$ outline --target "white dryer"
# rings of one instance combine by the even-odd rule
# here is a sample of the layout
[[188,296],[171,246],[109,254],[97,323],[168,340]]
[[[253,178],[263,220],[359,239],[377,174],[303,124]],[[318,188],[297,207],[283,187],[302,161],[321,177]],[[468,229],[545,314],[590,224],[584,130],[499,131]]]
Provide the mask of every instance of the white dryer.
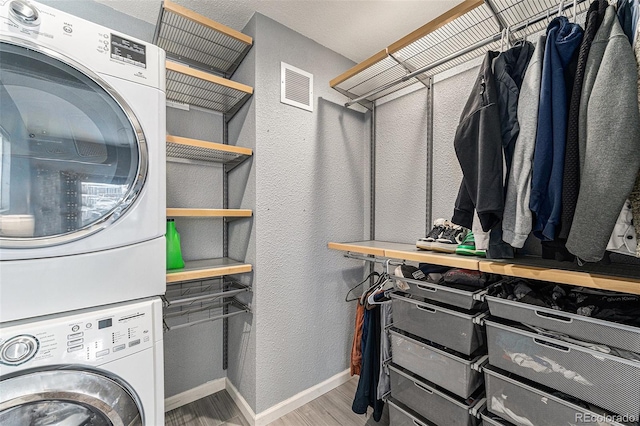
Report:
[[64,314],[0,324],[0,425],[91,425],[95,426],[120,425],[144,425],[151,426],[164,424],[164,407],[162,306],[159,297]]
[[22,0],[0,1],[0,322],[9,321],[163,294],[165,290],[165,54],[161,48],[39,4]]

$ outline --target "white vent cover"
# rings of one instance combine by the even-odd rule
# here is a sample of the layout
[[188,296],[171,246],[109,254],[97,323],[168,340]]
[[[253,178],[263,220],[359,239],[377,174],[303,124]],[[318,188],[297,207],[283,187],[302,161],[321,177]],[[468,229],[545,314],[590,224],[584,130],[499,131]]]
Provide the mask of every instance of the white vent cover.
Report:
[[293,106],[313,112],[313,75],[309,73],[285,63],[281,61],[281,102]]

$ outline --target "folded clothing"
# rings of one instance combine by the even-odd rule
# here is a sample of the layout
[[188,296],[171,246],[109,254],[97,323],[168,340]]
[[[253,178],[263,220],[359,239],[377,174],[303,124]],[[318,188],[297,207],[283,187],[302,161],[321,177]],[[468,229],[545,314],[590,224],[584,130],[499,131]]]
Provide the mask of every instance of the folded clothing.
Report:
[[591,289],[511,277],[504,279],[489,289],[488,295],[510,300],[514,300],[529,304],[577,314],[624,324],[640,327],[640,295],[625,294],[602,290]]
[[471,291],[487,287],[487,286],[500,280],[501,276],[478,271],[456,268],[452,268],[443,274],[443,280],[445,285],[452,285],[461,286]]

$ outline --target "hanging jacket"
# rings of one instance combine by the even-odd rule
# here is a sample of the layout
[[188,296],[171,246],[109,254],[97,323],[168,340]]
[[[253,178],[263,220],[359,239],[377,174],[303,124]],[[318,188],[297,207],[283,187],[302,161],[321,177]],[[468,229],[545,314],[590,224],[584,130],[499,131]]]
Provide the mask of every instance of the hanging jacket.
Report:
[[[500,118],[503,153],[505,161],[505,174],[503,189],[506,195],[506,185],[510,178],[515,146],[520,130],[518,111],[518,98],[527,67],[535,49],[531,42],[525,42],[502,53],[494,61],[493,66],[497,89]],[[502,228],[501,222],[491,230],[489,248],[487,252],[487,257],[493,259],[502,259],[515,257],[513,247],[503,241]]]
[[542,35],[539,39],[523,80],[518,102],[518,118],[520,131],[515,145],[511,175],[507,183],[507,189],[502,227],[503,231],[503,240],[515,248],[522,248],[532,228],[532,216],[529,205],[531,186],[531,174],[537,127],[541,78],[546,36]]
[[357,414],[365,414],[369,406],[373,407],[373,417],[375,421],[381,420],[384,403],[382,400],[377,399],[377,391],[379,376],[380,362],[380,335],[381,331],[380,318],[380,311],[377,306],[370,310],[365,310],[364,319],[365,327],[363,331],[362,356],[363,354],[361,372],[351,410]]
[[455,151],[463,173],[463,178],[456,201],[452,222],[467,228],[472,228],[474,208],[477,212],[483,230],[488,231],[500,223],[504,207],[502,142],[496,83],[492,69],[492,63],[498,52],[488,51],[486,55],[470,96],[463,110],[454,140]]
[[357,306],[353,341],[352,346],[350,368],[350,375],[360,375],[362,359],[362,338],[364,322],[364,317],[365,307],[358,300]]
[[629,40],[630,44],[634,44],[634,34],[636,30],[639,9],[638,0],[617,0],[617,15],[623,31]]
[[560,223],[562,186],[566,139],[567,115],[567,100],[564,70],[582,40],[583,30],[576,24],[570,23],[566,17],[561,16],[552,20],[547,29],[547,37],[544,56],[541,87],[537,130],[532,173],[532,187],[530,199],[530,207],[535,216],[535,222],[533,227],[534,235],[543,240],[550,241],[556,238],[556,226]]
[[579,146],[578,137],[580,101],[583,85],[586,64],[590,48],[597,31],[601,24],[608,5],[607,0],[596,0],[590,6],[587,13],[584,36],[579,48],[579,53],[577,67],[569,105],[566,146],[563,177],[561,222],[559,238],[566,240],[569,234],[577,202],[579,187]]
[[592,44],[586,65],[584,84],[580,108],[579,132],[580,168],[580,187],[576,210],[566,247],[571,253],[586,261],[594,262],[602,259],[617,219],[626,199],[630,194],[640,168],[640,114],[638,106],[637,65],[630,44],[619,24],[614,7],[610,6]]

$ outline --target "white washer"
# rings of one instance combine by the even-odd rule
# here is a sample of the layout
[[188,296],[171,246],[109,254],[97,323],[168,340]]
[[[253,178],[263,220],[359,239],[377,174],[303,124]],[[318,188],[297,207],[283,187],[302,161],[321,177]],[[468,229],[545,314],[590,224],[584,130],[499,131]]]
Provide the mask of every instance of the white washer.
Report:
[[0,322],[9,321],[163,294],[165,290],[165,75],[165,51],[155,46],[34,2],[19,0],[0,0]]
[[164,409],[162,305],[159,297],[135,302],[127,302],[103,308],[94,308],[29,320],[0,324],[0,425],[37,425],[41,424],[72,425],[164,425]]

